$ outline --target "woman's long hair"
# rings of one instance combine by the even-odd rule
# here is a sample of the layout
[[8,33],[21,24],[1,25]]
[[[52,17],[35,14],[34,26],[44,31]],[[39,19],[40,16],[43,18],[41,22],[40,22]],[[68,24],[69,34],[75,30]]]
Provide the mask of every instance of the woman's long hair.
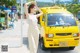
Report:
[[32,4],[28,7],[28,13],[31,13],[31,9],[35,7],[34,6],[36,5]]

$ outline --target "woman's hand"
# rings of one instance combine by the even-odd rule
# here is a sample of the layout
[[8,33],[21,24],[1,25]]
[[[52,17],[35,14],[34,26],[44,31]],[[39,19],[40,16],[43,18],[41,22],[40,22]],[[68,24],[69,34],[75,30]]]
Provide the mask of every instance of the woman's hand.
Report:
[[36,4],[36,1],[33,1],[30,3],[35,4]]
[[35,4],[35,1],[32,1],[25,4],[26,5]]

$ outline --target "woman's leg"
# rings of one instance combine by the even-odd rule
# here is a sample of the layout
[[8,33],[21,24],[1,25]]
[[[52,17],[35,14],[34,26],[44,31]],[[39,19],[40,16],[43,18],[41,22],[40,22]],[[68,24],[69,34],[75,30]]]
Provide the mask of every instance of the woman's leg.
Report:
[[27,33],[28,38],[28,42],[30,53],[32,53],[32,44],[31,46],[32,43],[31,32],[30,33],[31,29],[29,25],[28,30],[28,35]]
[[34,29],[33,27],[32,34],[35,44],[36,48],[35,49],[35,53],[37,53],[39,41],[39,31],[38,27],[35,27]]
[[34,41],[32,37],[33,32],[32,34],[32,28],[30,24],[28,30],[28,36],[27,34],[28,38],[29,46],[30,53],[37,53],[34,51],[36,51],[34,47],[35,47],[34,44],[35,46]]

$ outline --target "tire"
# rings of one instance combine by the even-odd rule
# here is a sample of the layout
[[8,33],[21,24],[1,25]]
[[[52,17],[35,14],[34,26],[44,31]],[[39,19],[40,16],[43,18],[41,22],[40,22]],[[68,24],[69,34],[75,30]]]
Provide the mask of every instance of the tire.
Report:
[[75,47],[69,47],[69,50],[74,50]]
[[41,34],[39,34],[39,41],[40,43],[41,35]]
[[46,50],[46,47],[45,49],[43,38],[41,38],[39,44],[40,44],[40,48],[43,50]]
[[79,20],[80,22],[80,19],[78,19]]

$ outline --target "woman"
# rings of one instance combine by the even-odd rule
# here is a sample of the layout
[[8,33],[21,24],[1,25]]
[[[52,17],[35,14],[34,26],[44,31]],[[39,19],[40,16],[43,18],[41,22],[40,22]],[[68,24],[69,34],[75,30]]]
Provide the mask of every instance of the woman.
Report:
[[[37,23],[38,22],[37,18],[41,16],[43,14],[41,10],[37,7],[36,2],[32,2],[34,1],[30,2],[29,2],[25,4],[25,12],[28,22],[29,26],[28,31],[28,37],[29,45],[30,53],[37,53],[38,46],[39,38],[39,31]],[[36,14],[37,11],[41,12],[38,14]],[[29,5],[29,6],[28,7],[28,5]]]

